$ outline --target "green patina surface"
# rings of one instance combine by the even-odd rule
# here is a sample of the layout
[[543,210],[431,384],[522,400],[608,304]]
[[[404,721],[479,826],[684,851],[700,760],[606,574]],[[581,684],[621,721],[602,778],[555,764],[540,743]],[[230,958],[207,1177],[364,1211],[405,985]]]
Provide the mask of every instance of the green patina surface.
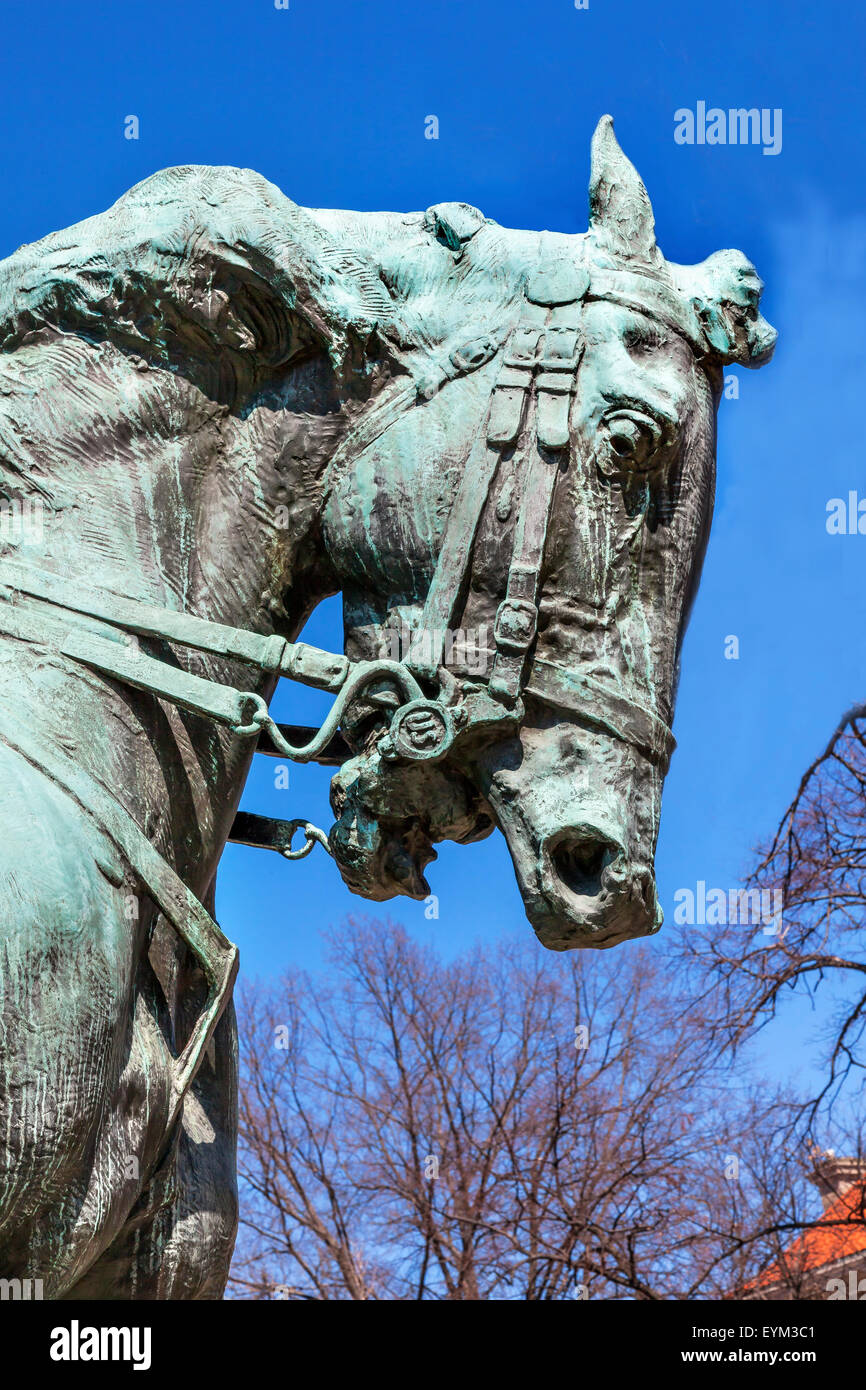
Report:
[[[106,212],[21,250],[0,265],[0,462],[5,503],[0,560],[0,1277],[42,1279],[49,1297],[221,1298],[235,1234],[236,1055],[228,944],[185,893],[207,906],[254,748],[236,723],[271,697],[280,663],[250,666],[248,649],[178,643],[179,613],[291,643],[321,597],[343,592],[346,654],[353,662],[400,661],[400,691],[384,670],[345,701],[330,848],[349,887],[371,899],[426,895],[435,842],[505,834],[531,926],[551,949],[612,945],[660,926],[653,863],[680,645],[705,546],[712,504],[716,412],[725,364],[761,365],[776,337],[759,313],[760,279],[742,254],[723,250],[696,267],[668,263],[657,246],[649,197],[604,118],[594,136],[587,235],[507,230],[461,202],[409,214],[303,210],[251,170],[191,167],[154,174]],[[128,607],[144,603],[175,618],[134,630],[143,659],[93,660],[125,636],[85,594],[94,587]],[[13,565],[52,578],[53,590],[16,581]],[[348,668],[316,657],[331,684],[336,691]],[[245,707],[201,681],[259,697]]]

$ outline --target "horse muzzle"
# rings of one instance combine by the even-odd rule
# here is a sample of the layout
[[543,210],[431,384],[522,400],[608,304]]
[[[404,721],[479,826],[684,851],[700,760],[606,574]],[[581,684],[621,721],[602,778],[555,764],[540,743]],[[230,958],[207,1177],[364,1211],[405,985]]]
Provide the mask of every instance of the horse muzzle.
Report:
[[583,823],[554,832],[540,846],[533,873],[518,875],[528,918],[542,944],[553,951],[580,948],[604,949],[628,940],[653,934],[661,927],[662,915],[657,898],[654,875],[651,867],[630,862],[624,849],[612,835]]
[[516,740],[484,751],[476,773],[509,848],[526,914],[541,943],[549,949],[604,948],[657,932],[662,923],[653,868],[662,777],[660,765],[648,761],[637,749],[598,730],[574,726],[536,710],[536,721],[525,724]]

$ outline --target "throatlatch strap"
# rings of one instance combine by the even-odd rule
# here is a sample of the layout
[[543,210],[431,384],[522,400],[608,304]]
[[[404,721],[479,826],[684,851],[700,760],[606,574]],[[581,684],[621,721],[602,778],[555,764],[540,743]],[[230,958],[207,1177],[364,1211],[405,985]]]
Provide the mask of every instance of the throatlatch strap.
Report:
[[406,663],[419,677],[434,680],[441,664],[446,633],[450,626],[472,550],[479,522],[500,455],[489,443],[486,430],[475,441],[466,465],[448,521],[434,576],[429,588],[419,629],[419,642],[408,653]]

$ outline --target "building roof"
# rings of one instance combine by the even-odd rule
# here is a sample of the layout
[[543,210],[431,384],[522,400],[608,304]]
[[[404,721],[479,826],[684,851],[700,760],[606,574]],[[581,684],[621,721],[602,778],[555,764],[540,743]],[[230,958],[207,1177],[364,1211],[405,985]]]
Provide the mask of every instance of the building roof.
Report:
[[819,1220],[794,1240],[781,1259],[765,1270],[746,1286],[746,1292],[753,1294],[785,1282],[792,1274],[802,1278],[805,1274],[813,1275],[830,1266],[835,1266],[866,1250],[866,1163],[850,1158],[837,1158],[831,1150],[818,1159],[811,1180],[821,1193],[824,1201],[824,1210]]

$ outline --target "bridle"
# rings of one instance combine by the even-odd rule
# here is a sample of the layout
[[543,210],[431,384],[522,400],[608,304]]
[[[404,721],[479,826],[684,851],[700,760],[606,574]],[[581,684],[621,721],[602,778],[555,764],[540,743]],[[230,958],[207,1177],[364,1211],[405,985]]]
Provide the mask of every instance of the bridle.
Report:
[[[355,661],[305,644],[243,630],[69,580],[16,558],[0,559],[0,632],[50,649],[88,669],[215,721],[239,737],[256,739],[258,750],[297,762],[341,763],[351,750],[340,739],[339,728],[351,704],[371,688],[391,690],[391,712],[376,744],[386,762],[440,762],[466,743],[516,733],[525,715],[524,695],[568,711],[638,751],[664,771],[674,746],[672,732],[654,711],[584,673],[530,654],[537,632],[542,564],[556,479],[569,446],[569,413],[583,351],[580,321],[581,303],[603,300],[640,310],[685,337],[700,359],[707,345],[694,310],[656,275],[594,266],[561,256],[543,262],[527,282],[518,321],[501,341],[487,334],[427,359],[417,378],[398,378],[332,459],[332,467],[370,446],[409,406],[434,394],[445,383],[500,357],[499,372],[480,431],[471,446],[416,633],[427,640],[413,642],[404,660]],[[167,1138],[230,994],[237,969],[237,950],[110,790],[56,746],[47,745],[18,714],[0,710],[0,738],[69,794],[114,846],[201,965],[209,995],[186,1046],[174,1065]],[[491,486],[504,450],[515,450],[522,487],[506,590],[495,617],[492,671],[488,683],[456,681],[443,666],[442,638],[453,622]],[[141,639],[156,639],[239,663],[334,694],[334,705],[319,730],[276,724],[261,695],[200,677],[141,649]],[[304,820],[282,821],[239,812],[229,839],[276,850],[289,860],[306,856],[317,841],[328,848],[325,834]],[[306,839],[301,850],[291,847],[298,829]]]
[[[419,678],[433,683],[441,676],[444,636],[451,628],[469,568],[480,522],[504,450],[516,450],[515,467],[521,494],[505,596],[495,613],[493,670],[485,689],[471,689],[455,704],[448,686],[435,700],[415,700],[396,711],[378,749],[383,756],[409,760],[439,759],[451,753],[457,740],[477,740],[479,733],[516,731],[525,716],[523,694],[576,715],[637,750],[665,771],[675,744],[670,728],[652,710],[581,672],[529,654],[538,630],[542,566],[556,481],[570,444],[570,409],[583,353],[580,312],[582,302],[605,300],[650,313],[685,338],[702,356],[706,346],[691,306],[681,305],[663,281],[650,276],[593,269],[565,257],[541,264],[526,284],[520,320],[507,339],[485,422],[472,447],[446,526],[436,568],[405,665]],[[478,339],[458,350],[457,356],[475,367],[489,360],[495,350],[489,338]]]

